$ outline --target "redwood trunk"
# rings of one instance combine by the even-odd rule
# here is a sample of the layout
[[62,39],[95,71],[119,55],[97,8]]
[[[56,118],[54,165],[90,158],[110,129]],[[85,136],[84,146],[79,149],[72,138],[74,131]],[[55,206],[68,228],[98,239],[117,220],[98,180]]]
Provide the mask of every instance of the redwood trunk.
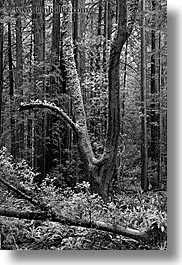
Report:
[[[2,131],[2,100],[3,84],[3,25],[0,21],[0,137],[1,139]],[[0,0],[0,20],[2,15],[2,14],[1,10],[3,6],[3,2],[4,1]]]

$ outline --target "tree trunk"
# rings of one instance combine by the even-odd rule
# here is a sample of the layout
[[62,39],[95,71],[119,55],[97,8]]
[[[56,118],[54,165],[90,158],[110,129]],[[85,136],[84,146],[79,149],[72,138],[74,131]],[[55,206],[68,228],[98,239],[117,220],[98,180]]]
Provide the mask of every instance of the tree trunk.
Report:
[[152,10],[153,14],[152,16],[153,22],[152,20],[151,40],[151,50],[152,54],[151,59],[151,94],[152,98],[151,109],[150,121],[151,133],[151,144],[150,151],[151,159],[153,162],[157,161],[158,157],[158,118],[156,113],[157,111],[157,85],[157,75],[156,71],[157,67],[156,60],[156,13],[155,15],[156,9],[156,5],[155,0],[152,0]]
[[147,173],[148,165],[148,153],[147,134],[147,107],[146,82],[146,66],[145,47],[145,0],[142,0],[141,3],[141,101],[142,107],[141,105],[142,111],[141,123],[142,135],[141,154],[142,169],[141,170],[141,186],[144,191],[147,191],[148,187]]
[[[159,52],[158,57],[158,83],[159,101],[159,129],[158,136],[159,134],[158,141],[158,176],[158,183],[157,183],[160,188],[162,184],[162,103],[161,94],[162,96],[161,89],[162,85],[161,84],[161,75],[162,77],[161,70],[162,70],[161,67],[161,33],[159,30],[158,41],[158,48]],[[161,2],[160,3],[161,5]],[[161,31],[161,28],[160,29]]]
[[125,133],[124,130],[124,126],[125,110],[125,104],[126,96],[127,80],[127,71],[128,55],[128,41],[127,39],[125,50],[125,56],[124,69],[123,84],[122,100],[121,104],[122,106],[122,113],[121,115],[122,119],[122,123],[121,134],[123,135]]
[[11,22],[8,22],[8,55],[9,73],[9,86],[10,104],[10,118],[11,136],[11,155],[15,158],[16,153],[15,146],[15,125],[14,108],[14,89],[13,72],[13,64],[12,55],[11,32]]
[[[2,100],[3,84],[3,23],[0,22],[0,138],[1,140],[2,130]],[[0,0],[0,18],[1,20],[2,13],[1,11],[3,7],[3,0]]]
[[[45,98],[45,87],[43,73],[44,75],[44,68],[45,46],[45,15],[43,10],[44,6],[44,0],[33,0],[32,3],[33,11],[32,15],[33,25],[34,47],[34,62],[35,60],[34,69],[34,88],[36,93],[37,89],[39,92],[39,97],[46,99]],[[46,151],[45,140],[46,136],[45,134],[46,120],[45,113],[41,119],[39,115],[35,114],[34,136],[33,140],[35,144],[34,146],[35,150],[34,163],[34,167],[41,172],[43,177],[46,175],[45,169],[46,159]],[[42,12],[37,12],[38,9]],[[36,86],[38,82],[39,86]]]
[[101,66],[101,57],[100,59],[101,51],[101,42],[102,26],[102,11],[103,7],[102,4],[102,0],[99,0],[99,4],[98,17],[98,24],[97,29],[98,41],[96,49],[97,49],[96,62],[96,67],[98,71],[100,70]]
[[[53,16],[52,21],[53,19],[52,34],[51,56],[51,73],[54,74],[50,76],[50,85],[47,89],[47,93],[49,94],[51,98],[55,97],[55,101],[58,98],[54,96],[56,95],[60,95],[63,91],[62,87],[61,86],[61,81],[59,76],[60,62],[60,13],[58,12],[53,12]],[[59,141],[60,136],[57,137],[55,142],[53,139],[54,130],[53,127],[56,126],[57,118],[58,117],[54,117],[49,113],[47,113],[47,125],[45,130],[46,132],[46,140],[47,138],[46,145],[46,166],[45,170],[47,174],[54,167],[58,165],[54,162],[56,158],[59,164],[60,162],[61,164],[60,157],[61,149],[59,145],[54,143]],[[53,10],[58,10],[60,0],[53,0]],[[61,74],[63,77],[62,73]],[[54,151],[56,150],[57,152]]]
[[79,0],[72,0],[72,21],[73,21],[72,25],[73,43],[74,47],[74,51],[75,61],[77,69],[78,69],[78,63],[79,59],[78,54],[78,34],[79,30],[78,15]]
[[[21,93],[20,94],[20,97],[22,100],[23,96],[23,91],[22,87],[23,83],[23,59],[22,52],[23,54],[22,43],[22,34],[21,29],[22,27],[21,14],[17,14],[16,27],[16,80],[15,80],[17,92]],[[24,116],[25,115],[21,114],[21,119],[20,124],[17,124],[17,141],[18,139],[17,145],[18,153],[17,155],[22,158],[23,158],[23,152],[25,147],[24,144]],[[22,0],[18,0],[17,3],[17,4],[20,8],[21,1]]]

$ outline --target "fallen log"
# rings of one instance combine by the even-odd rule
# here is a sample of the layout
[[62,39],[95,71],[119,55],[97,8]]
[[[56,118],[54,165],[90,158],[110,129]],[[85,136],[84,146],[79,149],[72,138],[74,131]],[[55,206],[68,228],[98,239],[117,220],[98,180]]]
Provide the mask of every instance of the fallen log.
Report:
[[7,188],[14,191],[24,199],[28,201],[41,210],[41,212],[25,211],[22,212],[14,210],[0,209],[0,216],[12,217],[21,219],[36,220],[49,221],[56,222],[60,223],[64,225],[74,226],[78,226],[93,229],[97,229],[103,231],[109,232],[127,237],[140,241],[141,240],[146,242],[151,241],[154,237],[152,234],[156,231],[154,231],[153,227],[145,231],[141,231],[127,227],[119,225],[113,224],[108,224],[103,222],[92,220],[86,220],[75,218],[70,216],[68,217],[63,215],[44,203],[36,200],[32,197],[27,195],[23,192],[18,189],[1,177],[0,178],[0,182],[4,184]]
[[53,214],[45,212],[21,211],[10,210],[4,209],[0,209],[0,216],[12,217],[15,218],[33,220],[49,221],[53,222],[57,222],[64,225],[73,226],[78,226],[90,229],[97,229],[103,231],[109,232],[127,237],[128,237],[132,238],[136,240],[149,241],[149,235],[147,231],[142,232],[134,229],[128,228],[121,226],[112,224],[108,224],[103,222],[91,220],[82,220],[71,217],[66,217],[59,213],[51,215]]

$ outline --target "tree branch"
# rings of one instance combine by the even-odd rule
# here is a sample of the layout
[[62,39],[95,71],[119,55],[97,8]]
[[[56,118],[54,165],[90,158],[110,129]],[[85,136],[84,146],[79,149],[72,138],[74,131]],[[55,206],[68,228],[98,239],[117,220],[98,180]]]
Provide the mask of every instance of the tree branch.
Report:
[[36,108],[48,109],[49,110],[57,116],[59,117],[59,116],[63,118],[75,132],[78,132],[78,125],[74,123],[71,119],[61,108],[57,107],[54,103],[50,103],[44,100],[43,102],[39,100],[35,100],[37,101],[31,101],[30,103],[26,103],[22,102],[19,107],[20,112],[21,111],[28,110]]
[[82,220],[76,219],[72,217],[66,217],[60,214],[56,216],[49,214],[45,212],[29,212],[31,211],[24,212],[26,211],[20,212],[11,210],[1,209],[0,210],[0,216],[12,217],[21,219],[36,220],[40,220],[45,221],[47,220],[53,222],[57,222],[65,225],[74,226],[79,226],[87,228],[96,229],[103,231],[109,232],[138,240],[146,241],[150,240],[148,232],[141,232],[137,230],[132,229],[121,226],[111,224],[107,224],[103,222],[97,221],[92,221]]

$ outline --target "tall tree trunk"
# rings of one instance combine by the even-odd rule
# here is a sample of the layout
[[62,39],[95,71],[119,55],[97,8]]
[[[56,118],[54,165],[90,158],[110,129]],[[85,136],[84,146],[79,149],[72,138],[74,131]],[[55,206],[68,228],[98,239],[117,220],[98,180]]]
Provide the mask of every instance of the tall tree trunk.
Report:
[[141,175],[141,187],[145,192],[148,188],[147,172],[148,166],[148,153],[147,134],[147,101],[146,82],[146,64],[145,47],[146,43],[145,38],[145,0],[141,0],[141,94],[142,114],[141,120],[142,126],[141,124],[142,130],[142,135],[141,154],[141,160],[142,164]]
[[79,23],[79,59],[78,72],[80,79],[81,86],[83,97],[83,101],[86,102],[86,92],[84,86],[81,84],[83,84],[85,71],[86,65],[86,58],[85,49],[86,51],[85,42],[86,24],[86,20],[85,3],[87,1],[83,0],[80,0],[80,8],[81,12],[79,18],[80,16]]
[[76,65],[76,66],[78,70],[78,59],[79,61],[78,54],[78,35],[79,29],[78,16],[79,0],[72,0],[72,17],[73,25],[72,23],[73,31],[72,30],[73,37],[74,53]]
[[85,4],[85,0],[79,0],[79,8],[80,12],[79,15],[78,26],[79,30],[78,35],[79,48],[78,53],[79,58],[78,63],[79,61],[78,68],[78,73],[80,78],[81,86],[82,84],[85,71],[85,39],[86,23],[86,19]]
[[157,108],[156,104],[157,100],[157,81],[158,83],[156,69],[157,69],[156,58],[156,13],[155,15],[156,9],[156,5],[155,0],[152,0],[152,13],[153,11],[152,20],[151,41],[151,50],[152,54],[151,59],[151,94],[152,98],[151,109],[151,113],[150,117],[151,121],[150,123],[151,131],[151,144],[150,151],[151,159],[153,162],[157,161],[158,157],[158,118],[156,112],[157,112]]
[[[52,30],[52,35],[51,56],[51,72],[54,74],[50,76],[50,85],[48,89],[47,87],[47,93],[49,93],[50,97],[53,98],[55,97],[55,100],[58,100],[56,96],[61,94],[63,91],[63,89],[61,89],[61,81],[59,77],[58,77],[60,66],[60,13],[58,12],[53,12],[52,25],[53,23]],[[54,167],[58,165],[54,163],[54,161],[58,160],[58,163],[61,163],[60,159],[60,155],[61,149],[59,144],[54,144],[56,142],[60,143],[59,142],[59,140],[60,136],[57,137],[56,141],[53,140],[53,136],[54,130],[53,128],[58,120],[57,117],[53,117],[50,113],[47,113],[47,127],[45,131],[47,131],[47,133],[46,137],[48,140],[46,143],[46,171],[47,173]],[[60,4],[60,0],[53,0],[53,10],[58,10],[59,4]],[[63,77],[62,73],[61,74]],[[57,152],[54,151],[56,150]]]
[[[45,87],[43,73],[44,75],[44,68],[45,46],[45,15],[43,10],[44,8],[44,0],[33,0],[32,3],[32,7],[35,12],[32,13],[34,34],[34,59],[35,63],[34,68],[34,85],[35,91],[39,90],[39,95],[40,93],[45,100]],[[35,147],[35,162],[34,166],[41,172],[43,177],[45,176],[46,172],[45,173],[46,155],[45,136],[46,118],[44,113],[42,120],[39,115],[35,115],[37,122],[35,122],[35,134],[34,139]],[[41,10],[41,12],[37,12],[36,10]],[[38,87],[37,83],[39,83]]]
[[14,108],[14,88],[13,71],[13,67],[12,52],[11,35],[11,22],[8,22],[8,55],[9,73],[9,86],[10,104],[10,118],[11,136],[11,155],[15,158],[16,153],[15,146],[15,125]]
[[[107,69],[108,61],[108,40],[112,39],[111,38],[112,23],[111,8],[112,8],[109,0],[105,0],[105,6],[104,23],[104,35],[105,41],[104,39],[103,55],[103,59],[104,71],[107,72],[108,68]],[[119,6],[117,2],[117,10]]]
[[121,104],[122,106],[122,115],[121,113],[122,120],[122,124],[121,133],[123,136],[124,132],[124,126],[125,110],[125,102],[126,94],[127,78],[127,67],[128,57],[127,59],[128,55],[128,41],[127,39],[125,50],[125,57],[124,70],[123,85],[122,100]]
[[[162,72],[161,55],[161,25],[159,25],[158,40],[158,77],[158,91],[159,109],[159,116],[158,121],[159,125],[158,140],[158,180],[157,178],[158,183],[158,187],[162,187],[162,92],[161,94],[162,86]],[[161,12],[161,0],[159,2],[159,9]]]
[[[22,51],[23,53],[22,44],[22,27],[21,14],[17,14],[16,25],[16,80],[15,80],[17,92],[21,94],[20,95],[21,101],[23,97],[23,91],[22,87],[23,83],[23,60]],[[17,149],[19,150],[18,154],[22,159],[23,157],[23,152],[25,147],[24,144],[24,116],[25,115],[21,114],[21,119],[20,124],[17,124],[17,143],[18,147]],[[21,3],[21,0],[18,0],[17,2],[17,6],[20,7]]]
[[[2,100],[3,84],[3,23],[0,22],[0,138],[1,140],[2,130]],[[5,1],[1,0],[0,1],[0,21],[2,17],[2,11],[1,11],[3,7],[3,2]]]
[[100,58],[101,52],[101,42],[102,26],[102,12],[103,8],[102,4],[103,6],[102,0],[99,0],[99,4],[98,17],[98,28],[97,32],[98,38],[97,51],[96,62],[96,66],[97,70],[100,70],[102,62],[101,64],[101,56]]

